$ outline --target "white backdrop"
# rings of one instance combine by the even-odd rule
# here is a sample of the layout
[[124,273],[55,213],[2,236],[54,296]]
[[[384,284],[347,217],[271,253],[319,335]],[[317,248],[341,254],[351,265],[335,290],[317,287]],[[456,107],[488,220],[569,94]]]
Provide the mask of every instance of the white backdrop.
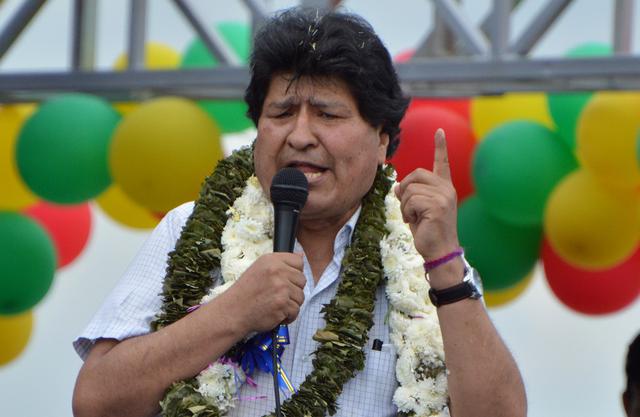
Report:
[[[618,313],[602,317],[588,317],[571,312],[553,297],[539,268],[528,290],[510,305],[491,311],[492,318],[519,363],[525,380],[532,417],[579,416],[586,417],[623,416],[620,398],[624,383],[623,362],[627,344],[640,328],[640,301]],[[80,258],[57,274],[51,291],[35,309],[34,332],[27,348],[19,358],[0,369],[0,416],[71,416],[71,396],[76,375],[81,365],[71,346],[71,342],[87,323],[148,234],[123,228],[102,215],[96,207],[94,211],[94,227],[90,241]],[[71,0],[50,0],[30,27],[0,63],[0,71],[62,69],[67,66]],[[404,0],[386,1],[346,0],[346,7],[370,20],[393,54],[417,45],[431,21],[431,3],[427,0]],[[538,56],[560,55],[569,48],[587,41],[609,42],[613,0],[576,0],[533,53]],[[100,1],[97,66],[104,69],[110,68],[116,57],[125,50],[128,2],[122,0]],[[149,0],[150,14],[148,25],[149,39],[169,44],[182,51],[194,36],[168,0]],[[227,0],[193,0],[189,2],[212,21],[233,20],[247,21],[249,15],[240,3]],[[512,23],[516,32],[544,2],[526,1]],[[466,1],[471,16],[480,21],[490,5],[490,0]],[[7,0],[0,10],[0,24],[5,22],[20,0]],[[293,4],[294,1],[265,1],[272,10]],[[252,136],[250,131],[246,137],[227,138],[227,146],[231,147]],[[634,45],[640,45],[640,33],[635,33]]]

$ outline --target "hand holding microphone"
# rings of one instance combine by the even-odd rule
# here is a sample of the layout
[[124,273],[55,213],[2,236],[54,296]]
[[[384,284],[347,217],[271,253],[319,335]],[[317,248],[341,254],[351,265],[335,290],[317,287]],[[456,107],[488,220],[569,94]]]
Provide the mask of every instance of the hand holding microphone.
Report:
[[273,178],[270,192],[274,210],[274,226],[273,253],[261,256],[227,292],[237,300],[234,304],[243,310],[243,321],[248,326],[246,333],[269,331],[280,324],[287,324],[296,319],[301,305],[304,300],[304,288],[306,280],[303,274],[303,263],[302,256],[293,252],[299,214],[306,201],[308,193],[308,185],[305,175],[293,168],[286,168],[279,171]]

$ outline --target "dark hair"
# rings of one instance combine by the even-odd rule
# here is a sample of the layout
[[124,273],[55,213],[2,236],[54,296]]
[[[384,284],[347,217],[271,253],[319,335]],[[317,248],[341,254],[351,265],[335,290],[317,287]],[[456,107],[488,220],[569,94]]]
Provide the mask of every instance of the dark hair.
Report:
[[248,115],[257,126],[268,88],[274,74],[288,72],[293,75],[292,82],[302,77],[338,77],[346,83],[355,99],[361,116],[372,126],[381,127],[383,132],[388,134],[390,139],[386,155],[391,157],[399,143],[399,125],[408,105],[408,99],[403,96],[389,52],[368,23],[356,15],[333,12],[319,14],[317,10],[294,8],[277,15],[265,23],[256,34],[250,62],[251,79],[244,96],[248,106]]
[[634,386],[636,387],[640,387],[640,335],[639,333],[629,346],[626,361],[626,367],[625,367],[627,379],[627,392],[631,392],[631,388]]

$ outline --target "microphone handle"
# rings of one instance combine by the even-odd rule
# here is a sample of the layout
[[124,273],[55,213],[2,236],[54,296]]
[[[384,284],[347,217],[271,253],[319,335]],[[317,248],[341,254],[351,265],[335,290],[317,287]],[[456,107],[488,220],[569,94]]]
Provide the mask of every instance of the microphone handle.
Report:
[[[279,204],[274,206],[274,229],[273,252],[293,252],[295,243],[295,238],[298,220],[299,211],[297,208],[284,204]],[[276,417],[281,417],[280,395],[279,391],[278,372],[273,372],[273,379],[274,389],[275,411]],[[277,344],[278,331],[279,325],[272,332],[272,339],[273,343],[272,354],[272,365],[274,370],[278,368],[277,351],[275,348]]]
[[299,210],[289,205],[278,205],[274,207],[274,229],[273,252],[293,252],[295,243],[295,239],[299,214]]

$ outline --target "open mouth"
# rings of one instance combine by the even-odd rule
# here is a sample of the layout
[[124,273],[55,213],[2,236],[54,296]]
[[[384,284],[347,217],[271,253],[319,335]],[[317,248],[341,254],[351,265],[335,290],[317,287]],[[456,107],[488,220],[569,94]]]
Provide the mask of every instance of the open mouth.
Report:
[[309,163],[305,162],[300,162],[296,161],[286,166],[300,170],[305,176],[310,183],[318,178],[328,169],[323,167]]

